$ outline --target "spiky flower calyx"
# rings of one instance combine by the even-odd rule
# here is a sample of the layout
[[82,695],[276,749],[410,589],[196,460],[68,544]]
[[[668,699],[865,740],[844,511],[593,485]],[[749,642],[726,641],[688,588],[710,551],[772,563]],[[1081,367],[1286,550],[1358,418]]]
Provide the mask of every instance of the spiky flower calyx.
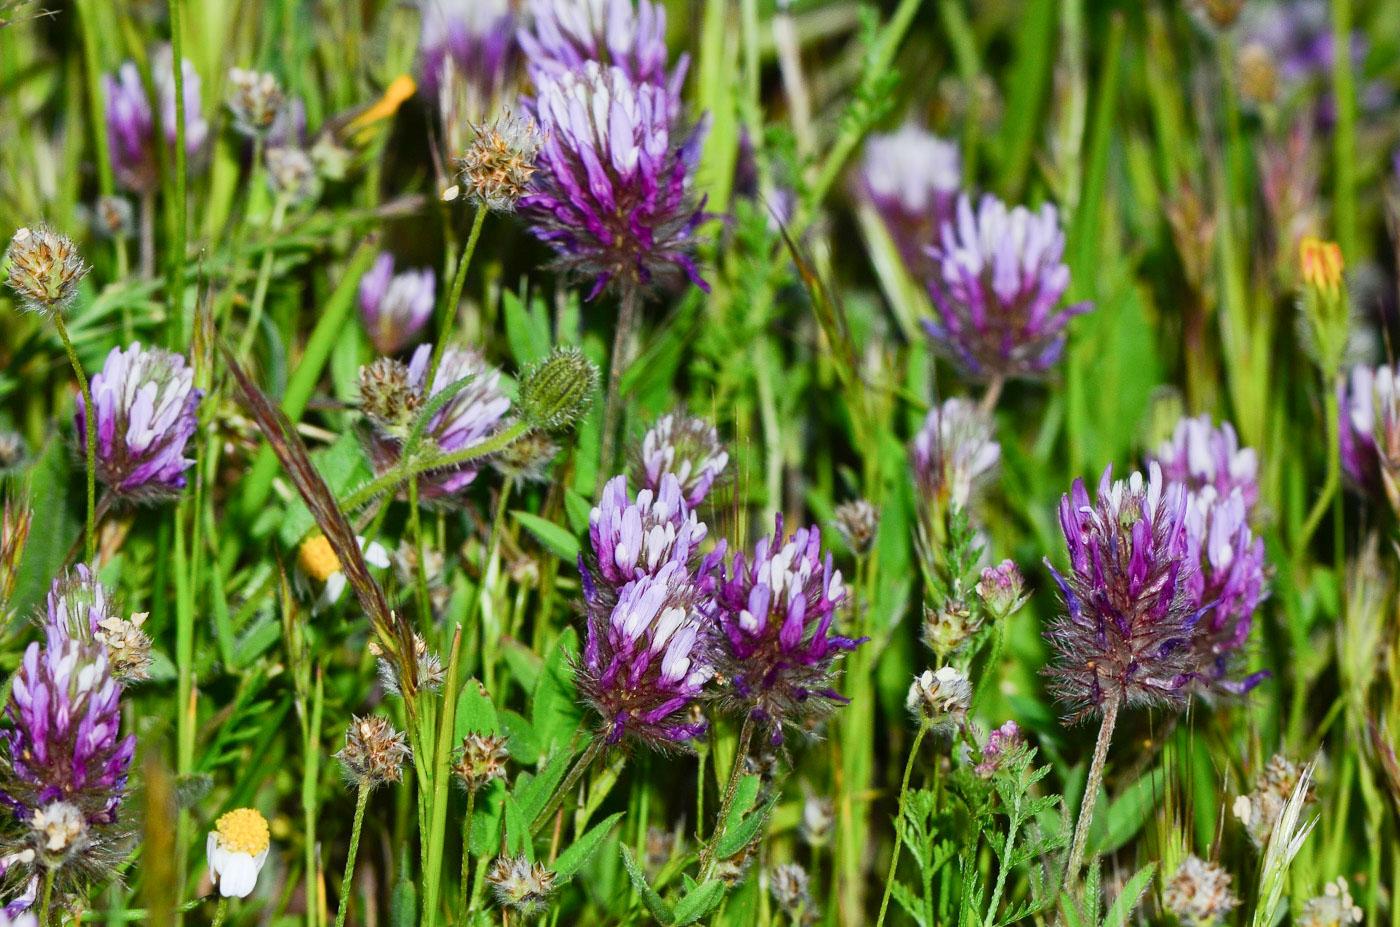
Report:
[[840,571],[834,569],[831,554],[822,550],[819,528],[804,526],[785,539],[780,516],[773,535],[758,540],[750,556],[737,552],[729,570],[722,572],[716,596],[717,615],[710,636],[716,672],[726,680],[720,702],[729,710],[745,712],[768,731],[771,743],[781,743],[785,727],[799,729],[822,718],[847,700],[834,688],[840,657],[865,641],[838,634],[835,625],[836,611],[848,598]]
[[953,360],[968,376],[982,380],[1033,379],[1045,376],[1062,356],[1069,320],[1093,308],[1087,303],[1060,305],[1071,278],[1063,259],[1065,239],[1055,207],[1047,203],[1035,214],[1024,207],[1009,209],[992,195],[985,196],[975,210],[965,194],[959,199],[955,220],[943,226],[941,242],[932,250],[938,266],[928,284],[936,310],[935,317],[923,322],[937,349]]
[[381,357],[372,363],[360,368],[358,384],[361,410],[377,430],[401,440],[406,439],[424,401],[422,393],[411,385],[409,367],[392,357]]
[[497,857],[491,864],[486,874],[486,879],[500,905],[510,908],[523,917],[530,917],[543,912],[554,890],[557,877],[556,873],[539,863],[533,863],[523,855],[512,857]]
[[1232,876],[1219,865],[1192,855],[1186,858],[1165,884],[1162,897],[1163,906],[1178,917],[1184,927],[1208,927],[1225,919],[1240,901],[1231,889]]
[[454,776],[469,791],[474,792],[493,781],[506,778],[505,765],[509,755],[506,746],[507,738],[493,734],[471,733],[465,737],[452,769]]
[[183,356],[158,348],[144,348],[138,341],[126,349],[112,348],[100,372],[92,378],[91,392],[96,414],[91,416],[80,396],[75,417],[79,443],[85,442],[88,426],[96,429],[97,477],[115,496],[137,502],[159,501],[178,494],[188,482],[184,472],[195,463],[183,454],[198,425],[197,407],[204,393],[194,386],[194,373]]
[[715,484],[722,476],[729,461],[729,454],[714,425],[705,419],[682,412],[672,412],[660,416],[644,435],[636,456],[633,469],[642,487],[657,490],[665,473],[673,474],[678,481],[686,504],[693,509],[705,501]]
[[1051,622],[1044,635],[1056,653],[1055,663],[1046,669],[1052,693],[1067,706],[1069,717],[1076,720],[1107,708],[1146,705],[1178,706],[1183,703],[1199,663],[1193,646],[1197,616],[1187,584],[1193,571],[1187,529],[1188,498],[1184,486],[1164,483],[1159,466],[1152,464],[1147,477],[1135,472],[1128,480],[1113,481],[1111,465],[1103,472],[1095,502],[1091,502],[1082,480],[1076,480],[1070,493],[1061,498],[1059,517],[1069,556],[1069,569],[1064,573],[1049,567],[1062,592],[1064,613]]
[[525,420],[537,428],[552,430],[565,428],[582,418],[592,404],[597,388],[599,375],[598,368],[575,346],[557,346],[544,358],[526,367],[519,380],[519,409]]
[[498,213],[513,213],[519,202],[531,189],[533,176],[538,169],[537,160],[544,138],[533,119],[516,117],[507,110],[493,122],[473,126],[474,138],[456,164],[469,196],[479,205]]
[[404,764],[411,754],[405,734],[396,730],[387,718],[377,715],[354,717],[347,728],[344,748],[335,756],[340,760],[348,778],[363,788],[373,788],[383,784],[400,782]]
[[76,296],[79,283],[91,270],[70,238],[43,226],[32,228],[19,228],[11,239],[6,255],[9,266],[7,284],[18,294],[22,308],[45,314],[64,312]]

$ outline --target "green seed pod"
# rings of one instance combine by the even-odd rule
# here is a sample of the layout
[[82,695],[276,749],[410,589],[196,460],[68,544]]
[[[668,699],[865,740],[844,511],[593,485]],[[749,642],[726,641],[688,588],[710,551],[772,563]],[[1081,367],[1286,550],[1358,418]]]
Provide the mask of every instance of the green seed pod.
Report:
[[598,368],[576,347],[556,347],[545,359],[527,367],[520,380],[519,406],[526,421],[537,427],[551,430],[567,427],[585,414],[592,403],[598,380]]

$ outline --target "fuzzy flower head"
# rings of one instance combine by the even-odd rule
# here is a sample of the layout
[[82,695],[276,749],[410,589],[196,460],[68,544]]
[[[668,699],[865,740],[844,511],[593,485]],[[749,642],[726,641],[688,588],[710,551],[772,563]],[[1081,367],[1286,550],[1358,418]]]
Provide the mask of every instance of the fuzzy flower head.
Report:
[[260,812],[250,808],[241,808],[226,813],[217,820],[215,830],[207,833],[206,848],[210,877],[224,898],[246,898],[256,886],[256,881],[269,853],[270,845],[270,831],[267,821]]
[[498,857],[491,864],[486,874],[486,879],[500,905],[510,908],[523,918],[531,917],[542,912],[548,904],[548,899],[555,889],[556,873],[539,863],[533,863],[523,855],[512,857]]
[[[681,496],[680,484],[674,475],[665,473],[657,490],[642,489],[633,500],[627,490],[627,476],[616,476],[606,484],[599,504],[589,514],[589,534],[594,556],[593,569],[584,568],[585,598],[590,601],[612,602],[614,593],[630,582],[658,573],[669,564],[676,563],[689,572],[708,529],[686,505]],[[706,564],[718,560],[711,554]],[[709,573],[708,566],[701,573]]]
[[[128,349],[112,348],[101,371],[91,379],[91,392],[96,412],[97,478],[116,496],[133,501],[158,501],[178,494],[186,484],[185,472],[195,461],[184,456],[186,445],[198,427],[197,408],[203,392],[194,387],[194,375],[183,356],[158,348],[145,348],[134,342]],[[88,411],[80,396],[75,417],[79,446],[84,445],[89,424]]]
[[[1264,766],[1252,792],[1238,796],[1233,803],[1232,812],[1241,823],[1254,846],[1262,851],[1268,846],[1276,825],[1303,777],[1299,767],[1282,755],[1274,755]],[[1313,802],[1317,799],[1310,788],[1302,797],[1302,802]]]
[[868,551],[874,541],[879,523],[879,508],[865,498],[856,498],[843,503],[835,508],[834,515],[835,525],[842,538],[853,553],[859,556]]
[[101,644],[70,638],[53,625],[46,627],[46,646],[31,642],[14,679],[6,714],[13,727],[0,733],[0,743],[6,748],[0,758],[0,801],[23,818],[51,802],[62,801],[76,806],[90,825],[110,825],[116,822],[135,745],[135,736],[120,737],[120,693]]
[[846,700],[834,688],[838,659],[864,641],[838,635],[834,623],[837,609],[848,597],[840,571],[833,568],[831,553],[822,551],[819,528],[800,528],[784,540],[780,517],[773,535],[759,540],[750,556],[737,552],[727,575],[722,575],[716,599],[718,612],[711,636],[717,671],[727,682],[723,699],[732,710],[743,710],[768,729],[773,744],[782,742],[782,728],[820,719]]
[[942,666],[937,671],[927,670],[913,680],[906,698],[906,707],[920,723],[932,726],[950,724],[963,725],[972,699],[972,686],[966,675],[951,666]]
[[704,502],[717,480],[721,478],[729,462],[729,454],[715,427],[705,419],[680,412],[662,414],[643,436],[634,470],[645,488],[657,490],[666,474],[673,474],[678,481],[686,505],[693,508]]
[[[118,183],[134,193],[149,194],[159,187],[159,155],[156,149],[156,119],[140,71],[135,62],[123,63],[115,75],[103,75],[105,114],[111,164]],[[160,109],[160,126],[167,149],[173,149],[177,140],[176,97],[172,55],[169,47],[161,47],[151,60],[151,77]],[[202,113],[201,80],[191,61],[184,59],[182,65],[183,102],[185,120],[185,145],[187,156],[192,158],[199,153],[208,137],[209,127]]]
[[435,304],[435,274],[431,268],[394,273],[395,263],[392,254],[380,253],[371,269],[359,280],[358,299],[363,324],[376,350],[382,355],[394,355],[410,345],[432,316]]
[[878,214],[911,274],[918,279],[927,279],[938,266],[928,252],[940,242],[944,224],[954,219],[957,199],[962,183],[962,158],[955,143],[942,139],[911,122],[891,134],[873,134],[866,143],[864,159],[860,168],[858,191]]
[[666,19],[664,6],[651,0],[530,0],[532,27],[519,32],[519,42],[526,55],[528,71],[537,86],[594,62],[603,67],[616,67],[635,84],[649,84],[669,89],[677,96],[688,63],[683,56],[674,72],[667,72]]
[[1135,472],[1128,480],[1113,481],[1111,465],[1103,472],[1095,502],[1091,502],[1082,480],[1076,480],[1070,493],[1061,498],[1059,517],[1070,560],[1066,573],[1050,568],[1061,590],[1065,613],[1051,623],[1044,634],[1058,657],[1047,671],[1051,692],[1069,707],[1071,717],[1078,719],[1105,708],[1182,703],[1197,666],[1193,644],[1197,616],[1189,587],[1193,570],[1187,522],[1188,499],[1184,486],[1165,483],[1159,466],[1152,464],[1147,477]]
[[1238,694],[1249,690],[1268,674],[1261,671],[1241,680],[1229,678],[1248,639],[1255,609],[1267,594],[1263,539],[1255,535],[1249,524],[1244,493],[1236,487],[1227,497],[1219,497],[1211,486],[1190,497],[1187,515],[1187,529],[1190,561],[1199,568],[1191,571],[1185,582],[1194,606],[1202,611],[1196,627],[1195,644],[1202,682],[1219,690]]
[[424,402],[423,394],[411,385],[408,365],[392,357],[380,357],[371,364],[361,367],[359,374],[360,409],[377,430],[400,439],[406,438],[412,430],[413,423]]
[[[500,372],[491,366],[474,349],[449,347],[444,352],[430,387],[427,382],[432,351],[430,343],[416,348],[408,366],[408,384],[425,402],[451,385],[465,379],[470,381],[430,418],[423,436],[423,447],[444,455],[461,451],[483,440],[499,427],[511,404],[500,388]],[[456,497],[471,484],[479,471],[480,462],[473,461],[426,472],[419,477],[419,492],[424,500],[445,502]],[[402,448],[402,438],[376,430],[371,443],[371,451],[377,470],[382,473],[398,463]]]
[[692,259],[695,229],[703,217],[692,187],[692,176],[700,157],[701,131],[679,139],[674,111],[679,105],[660,86],[635,80],[622,69],[592,62],[539,83],[532,109],[545,136],[532,191],[519,201],[519,210],[536,237],[553,247],[559,269],[593,281],[590,300],[610,285],[635,289],[671,285],[684,278],[709,291]]
[[479,205],[499,213],[513,213],[521,198],[530,191],[539,151],[544,140],[533,120],[517,117],[506,111],[492,123],[473,126],[474,138],[456,164],[469,195]]
[[353,717],[346,731],[345,746],[336,756],[342,764],[349,779],[360,786],[371,788],[382,784],[400,782],[403,766],[411,753],[405,734],[396,730],[388,719],[378,715],[370,715],[365,717]]
[[1225,919],[1240,901],[1231,888],[1232,876],[1219,865],[1192,855],[1185,859],[1164,886],[1162,899],[1164,907],[1179,918],[1184,927],[1209,927]]
[[689,710],[714,673],[707,659],[702,630],[706,622],[702,598],[682,561],[669,560],[653,575],[644,575],[620,588],[613,606],[597,603],[590,607],[585,645],[575,674],[580,695],[602,718],[600,734],[611,745],[628,736],[655,750],[668,751],[706,731],[705,721],[693,718]]
[[75,244],[66,236],[41,226],[36,228],[19,228],[12,238],[5,256],[9,267],[7,284],[19,297],[21,306],[28,310],[45,314],[63,312],[77,295],[78,285],[91,269],[84,261]]
[[961,509],[967,506],[975,490],[993,470],[1000,459],[1000,444],[995,440],[992,424],[971,401],[960,398],[951,398],[929,410],[922,427],[910,443],[910,460],[920,492],[931,508],[943,509],[950,505]]
[[1065,330],[1071,318],[1090,310],[1090,303],[1060,305],[1070,282],[1070,270],[1063,261],[1065,239],[1055,207],[1045,203],[1037,213],[1020,206],[1010,209],[992,195],[985,196],[975,211],[965,194],[958,201],[955,220],[943,226],[941,240],[930,252],[939,265],[929,281],[936,316],[923,324],[939,350],[957,363],[966,375],[981,380],[1043,377],[1058,361],[1065,346]]
[[1254,449],[1241,446],[1234,428],[1228,421],[1215,428],[1209,414],[1191,418],[1183,418],[1178,421],[1170,438],[1160,445],[1154,458],[1161,468],[1166,481],[1184,483],[1190,492],[1199,493],[1209,485],[1221,499],[1227,497],[1237,488],[1241,493],[1247,510],[1252,513],[1259,499],[1258,457]]

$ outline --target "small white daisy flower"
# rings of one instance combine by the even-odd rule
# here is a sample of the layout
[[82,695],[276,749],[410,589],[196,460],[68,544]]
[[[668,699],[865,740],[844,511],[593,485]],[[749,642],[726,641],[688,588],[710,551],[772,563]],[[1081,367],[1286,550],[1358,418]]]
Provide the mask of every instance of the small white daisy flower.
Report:
[[246,898],[253,890],[259,874],[268,856],[270,844],[270,834],[267,821],[257,810],[243,807],[227,813],[218,819],[215,830],[207,835],[206,850],[210,875],[222,897]]

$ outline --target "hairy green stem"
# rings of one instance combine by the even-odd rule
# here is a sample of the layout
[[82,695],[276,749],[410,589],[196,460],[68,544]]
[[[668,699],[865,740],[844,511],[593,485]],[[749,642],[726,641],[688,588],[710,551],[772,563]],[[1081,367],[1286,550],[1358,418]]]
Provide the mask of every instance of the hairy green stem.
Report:
[[471,838],[476,798],[476,789],[469,789],[467,799],[467,810],[464,820],[458,900],[457,922],[465,924],[468,910],[470,879]]
[[451,287],[440,310],[441,316],[438,335],[431,358],[428,375],[426,382],[430,393],[435,380],[437,371],[446,347],[464,288],[466,276],[474,254],[487,212],[485,206],[478,206],[468,240],[455,270]]
[[335,927],[343,927],[351,904],[354,870],[362,829],[363,819],[370,791],[368,785],[362,781],[359,786],[345,871],[343,878]]
[[913,770],[922,741],[928,729],[927,724],[920,724],[911,748],[904,771],[897,804],[897,812],[895,822],[895,844],[891,854],[891,859],[880,908],[875,927],[881,927],[885,919],[896,875],[903,842],[901,824],[904,816],[909,786]]
[[228,897],[221,897],[218,903],[212,923],[211,927],[221,927],[226,917],[229,903]]
[[626,354],[638,319],[639,297],[637,287],[633,284],[624,284],[621,294],[619,312],[609,366],[609,375],[601,439],[601,449],[598,473],[598,489],[610,476],[616,444],[616,433],[619,423],[621,398],[619,394],[622,374],[626,364]]
[[603,747],[602,738],[595,737],[588,747],[576,762],[573,768],[542,811],[536,817],[530,827],[530,834],[536,833],[560,807],[570,791],[577,785],[579,779],[600,753]]
[[725,823],[730,814],[739,783],[742,777],[755,726],[751,711],[745,715],[726,788],[718,812],[716,826],[709,841],[703,849],[700,857],[701,883],[705,882],[712,876],[716,861],[713,855],[718,844],[725,834]]
[[1071,890],[1077,885],[1079,872],[1083,865],[1088,836],[1099,791],[1101,786],[1104,767],[1109,747],[1116,723],[1120,703],[1115,700],[1109,702],[1105,709],[1081,805],[1068,864],[1064,876],[1066,887]]
[[533,427],[522,419],[477,443],[454,453],[442,455],[427,455],[403,462],[399,466],[355,491],[339,502],[343,510],[352,511],[384,492],[388,492],[411,477],[431,470],[453,466],[486,456],[508,446]]
[[[1327,457],[1325,483],[1322,490],[1308,514],[1295,547],[1295,558],[1301,557],[1327,510],[1340,484],[1340,461],[1339,442],[1334,439],[1327,441]],[[1338,434],[1339,407],[1336,392],[1332,389],[1324,389],[1326,433],[1329,437]]]
[[87,563],[95,570],[96,538],[96,507],[95,474],[97,421],[91,395],[89,382],[70,339],[66,326],[60,312],[54,312],[52,318],[79,383],[84,405],[86,468],[86,517],[85,530]]

